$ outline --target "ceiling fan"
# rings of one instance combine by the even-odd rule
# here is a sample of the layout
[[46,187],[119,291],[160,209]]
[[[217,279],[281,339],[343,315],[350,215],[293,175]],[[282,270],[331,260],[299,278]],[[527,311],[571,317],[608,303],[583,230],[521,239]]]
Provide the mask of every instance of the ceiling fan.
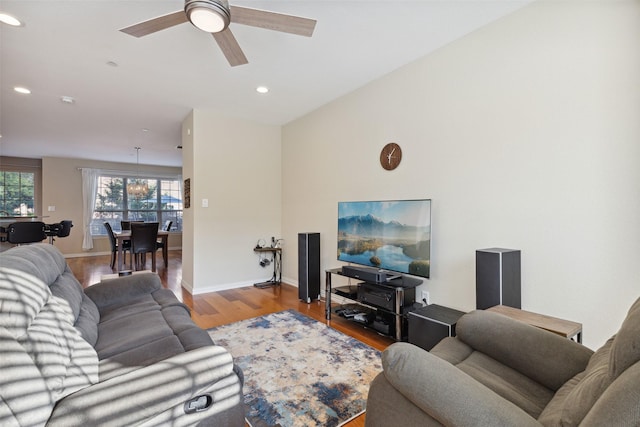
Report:
[[121,29],[125,33],[137,37],[145,36],[189,21],[196,27],[211,34],[219,46],[231,66],[236,66],[249,63],[233,34],[228,26],[231,22],[239,24],[262,28],[304,36],[311,37],[315,27],[316,20],[255,9],[229,5],[227,0],[185,0],[184,10],[178,11],[161,16]]

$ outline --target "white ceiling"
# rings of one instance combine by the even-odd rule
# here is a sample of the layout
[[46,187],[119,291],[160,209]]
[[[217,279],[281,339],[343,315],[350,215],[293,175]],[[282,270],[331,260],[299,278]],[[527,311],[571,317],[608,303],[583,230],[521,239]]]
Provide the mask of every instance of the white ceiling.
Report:
[[[180,137],[181,122],[192,109],[210,109],[224,115],[277,125],[285,124],[519,8],[532,0],[396,0],[376,1],[354,0],[230,0],[231,4],[312,18],[318,20],[313,38],[308,38],[234,24],[231,28],[249,61],[247,65],[230,67],[212,37],[187,23],[138,39],[120,32],[120,28],[183,8],[183,0],[87,0],[79,1],[35,0],[0,0],[0,11],[11,14],[24,22],[22,28],[0,24],[0,156],[37,157],[47,156],[81,158],[136,163],[134,146],[141,146],[140,163],[173,166],[181,166]],[[14,86],[27,86],[33,93],[24,96],[13,91]],[[254,90],[259,84],[270,87],[268,95],[259,95]],[[71,96],[77,101],[71,105],[62,103],[61,96]],[[110,60],[119,66],[107,65]]]

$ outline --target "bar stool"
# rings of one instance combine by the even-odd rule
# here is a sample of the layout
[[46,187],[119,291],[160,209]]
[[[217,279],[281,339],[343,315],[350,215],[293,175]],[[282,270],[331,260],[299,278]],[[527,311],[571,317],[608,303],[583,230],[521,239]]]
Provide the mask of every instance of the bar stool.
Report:
[[49,242],[51,245],[55,241],[54,237],[66,237],[70,235],[71,228],[73,225],[71,220],[64,220],[59,223],[49,224],[45,224],[45,233],[49,238]]
[[48,237],[45,233],[45,225],[43,222],[29,221],[23,222],[15,222],[6,227],[6,238],[9,243],[20,245],[20,244],[24,244],[40,242]]
[[60,223],[55,223],[51,224],[46,224],[45,227],[45,233],[46,235],[49,239],[49,243],[53,245],[54,237],[58,235],[57,234],[60,228]]

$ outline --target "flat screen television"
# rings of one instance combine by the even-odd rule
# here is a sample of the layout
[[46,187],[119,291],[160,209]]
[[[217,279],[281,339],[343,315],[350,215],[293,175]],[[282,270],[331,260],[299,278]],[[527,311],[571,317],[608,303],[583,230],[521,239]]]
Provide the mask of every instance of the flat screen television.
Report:
[[377,268],[383,270],[429,278],[430,274],[431,212],[431,199],[419,200],[369,201],[338,202],[338,225],[337,252],[339,261]]

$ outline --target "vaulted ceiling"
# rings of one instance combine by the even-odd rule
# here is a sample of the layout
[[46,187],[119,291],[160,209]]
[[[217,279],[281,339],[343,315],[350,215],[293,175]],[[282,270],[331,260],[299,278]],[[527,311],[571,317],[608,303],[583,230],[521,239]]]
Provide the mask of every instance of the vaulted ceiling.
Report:
[[[313,36],[309,38],[231,23],[230,27],[250,63],[231,68],[211,35],[186,23],[140,38],[133,37],[117,30],[141,21],[182,9],[182,0],[119,0],[62,1],[52,0],[0,0],[0,11],[20,19],[24,24],[16,28],[0,22],[0,155],[23,157],[71,157],[135,163],[135,146],[141,147],[140,163],[173,166],[181,166],[180,132],[182,120],[194,108],[215,111],[222,115],[279,125],[285,124],[523,6],[532,0],[395,0],[379,1],[357,0],[232,0],[230,4],[316,19],[317,23]],[[29,95],[14,92],[18,85],[30,89]],[[256,88],[262,85],[270,88],[267,94],[257,94]]]

